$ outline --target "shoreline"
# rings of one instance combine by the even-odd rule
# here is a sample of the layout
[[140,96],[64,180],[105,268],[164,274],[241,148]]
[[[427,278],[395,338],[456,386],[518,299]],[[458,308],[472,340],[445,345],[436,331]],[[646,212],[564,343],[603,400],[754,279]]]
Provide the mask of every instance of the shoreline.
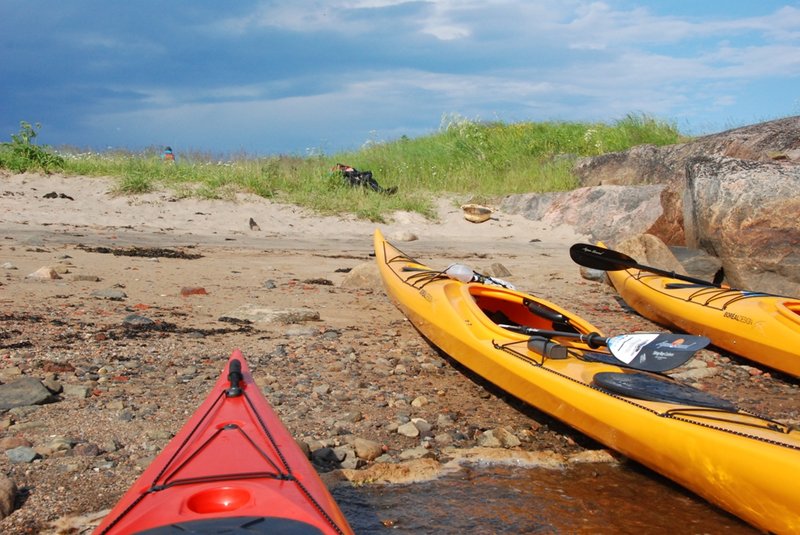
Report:
[[[0,524],[6,534],[45,528],[59,518],[87,514],[112,506],[204,397],[233,348],[241,348],[261,389],[291,432],[313,452],[323,447],[346,451],[358,437],[385,447],[384,455],[330,477],[379,477],[368,468],[389,459],[387,473],[406,456],[419,454],[422,473],[436,463],[478,448],[489,430],[507,429],[520,445],[491,447],[498,457],[583,456],[611,457],[606,449],[534,408],[513,399],[434,350],[391,303],[375,278],[348,286],[351,274],[371,266],[372,233],[377,226],[390,239],[415,234],[418,240],[393,242],[431,267],[460,262],[487,273],[498,263],[512,274],[502,278],[573,311],[610,335],[637,330],[664,330],[627,310],[609,286],[584,280],[567,253],[570,244],[586,239],[566,227],[554,228],[502,212],[483,224],[469,223],[451,200],[440,201],[440,221],[429,222],[414,214],[398,213],[389,223],[379,225],[349,218],[315,216],[301,209],[247,197],[231,201],[174,200],[164,192],[126,198],[109,195],[109,180],[16,175],[4,177],[0,198],[0,265],[0,315],[6,335],[0,342],[0,383],[31,376],[61,390],[56,402],[5,412],[0,429],[5,445],[27,442],[40,456],[30,463],[14,463],[0,455],[0,468],[27,493],[23,504]],[[687,372],[688,383],[736,401],[744,408],[797,424],[800,412],[798,381],[711,350],[704,350],[677,373]],[[257,320],[245,324],[221,320],[246,306],[274,311],[308,309],[320,318],[285,323]],[[130,247],[175,249],[201,256],[196,259],[114,255],[112,250]],[[397,430],[411,418],[422,418],[431,425],[431,433],[423,437],[404,436]],[[158,328],[131,330],[125,322],[132,315],[152,321]],[[27,275],[50,266],[61,278],[36,281]],[[43,198],[53,190],[73,198]],[[257,222],[259,230],[248,227],[249,217]]]

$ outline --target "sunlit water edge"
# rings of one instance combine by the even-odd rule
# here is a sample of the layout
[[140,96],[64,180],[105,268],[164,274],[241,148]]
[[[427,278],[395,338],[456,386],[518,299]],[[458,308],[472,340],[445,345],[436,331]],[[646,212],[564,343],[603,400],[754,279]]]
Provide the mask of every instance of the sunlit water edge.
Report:
[[526,468],[504,465],[468,465],[430,481],[410,484],[340,486],[334,490],[334,496],[357,534],[371,534],[391,531],[405,533],[448,533],[617,534],[752,534],[760,533],[743,522],[656,474],[634,463],[571,464],[560,469]]

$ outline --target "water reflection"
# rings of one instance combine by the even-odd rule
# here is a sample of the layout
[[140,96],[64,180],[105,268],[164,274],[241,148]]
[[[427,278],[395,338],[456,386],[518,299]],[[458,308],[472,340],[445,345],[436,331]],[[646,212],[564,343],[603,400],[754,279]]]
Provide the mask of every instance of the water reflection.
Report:
[[758,531],[653,473],[634,464],[577,464],[563,470],[525,469],[513,467],[467,467],[458,473],[431,482],[408,485],[372,486],[336,489],[334,495],[357,534],[385,533],[389,530],[404,533],[454,533],[607,534],[754,534]]

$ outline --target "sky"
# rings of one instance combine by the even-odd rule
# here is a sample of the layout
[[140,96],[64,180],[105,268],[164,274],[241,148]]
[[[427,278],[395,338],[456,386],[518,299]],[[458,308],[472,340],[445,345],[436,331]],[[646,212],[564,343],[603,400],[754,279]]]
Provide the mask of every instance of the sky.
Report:
[[38,143],[98,151],[171,145],[176,152],[199,151],[215,154],[290,155],[334,154],[371,144],[435,133],[452,121],[570,121],[611,123],[635,113],[674,123],[684,134],[701,135],[800,113],[800,0],[639,0],[329,0],[239,1],[179,0],[166,1],[0,0],[0,141],[9,141],[23,121],[40,124]]

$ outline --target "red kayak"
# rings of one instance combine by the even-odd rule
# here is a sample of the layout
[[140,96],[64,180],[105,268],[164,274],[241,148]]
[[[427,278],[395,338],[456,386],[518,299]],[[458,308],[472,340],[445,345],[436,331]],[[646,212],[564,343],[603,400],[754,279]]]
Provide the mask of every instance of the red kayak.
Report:
[[247,533],[259,534],[268,533],[292,535],[311,534],[353,534],[342,513],[307,458],[266,400],[255,383],[239,350],[235,350],[210,394],[184,426],[121,499],[94,532],[98,534]]

